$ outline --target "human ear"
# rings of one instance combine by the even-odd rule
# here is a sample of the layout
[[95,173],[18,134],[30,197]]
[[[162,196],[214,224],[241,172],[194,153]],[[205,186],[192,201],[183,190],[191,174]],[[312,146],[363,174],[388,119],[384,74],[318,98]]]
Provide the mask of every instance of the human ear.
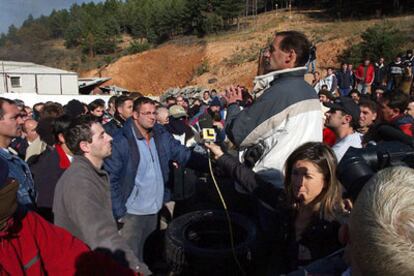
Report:
[[90,151],[89,147],[89,143],[86,141],[81,141],[79,145],[80,149],[85,153],[88,153]]

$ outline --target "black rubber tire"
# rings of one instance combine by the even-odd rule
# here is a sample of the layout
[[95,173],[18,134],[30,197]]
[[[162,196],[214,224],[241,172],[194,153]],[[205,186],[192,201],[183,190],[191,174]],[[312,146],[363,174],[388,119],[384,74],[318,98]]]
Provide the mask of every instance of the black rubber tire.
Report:
[[[165,241],[166,247],[166,258],[172,273],[180,275],[243,275],[235,261],[229,240],[228,222],[224,211],[212,210],[202,210],[193,212],[180,216],[172,221],[166,231]],[[251,221],[242,215],[235,213],[230,213],[235,243],[235,250],[237,259],[245,272],[248,270],[256,246],[257,232],[256,225]]]

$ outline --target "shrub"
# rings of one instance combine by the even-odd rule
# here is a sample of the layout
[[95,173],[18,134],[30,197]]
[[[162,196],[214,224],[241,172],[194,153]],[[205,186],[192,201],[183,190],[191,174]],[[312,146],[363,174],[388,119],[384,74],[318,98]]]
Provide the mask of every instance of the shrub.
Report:
[[384,57],[387,61],[393,60],[396,55],[401,51],[403,45],[402,44],[404,37],[391,23],[387,22],[375,25],[367,29],[361,36],[363,42],[352,46],[346,50],[344,52],[340,57],[340,61],[356,64],[360,63],[365,57],[369,57],[372,60],[378,60],[379,57]]
[[127,49],[127,53],[130,54],[134,54],[142,52],[150,49],[151,48],[151,44],[147,42],[140,42],[133,40],[135,41],[130,42],[130,44],[128,48]]
[[209,63],[207,59],[204,59],[200,65],[196,68],[195,73],[198,76],[200,76],[210,71],[210,67]]

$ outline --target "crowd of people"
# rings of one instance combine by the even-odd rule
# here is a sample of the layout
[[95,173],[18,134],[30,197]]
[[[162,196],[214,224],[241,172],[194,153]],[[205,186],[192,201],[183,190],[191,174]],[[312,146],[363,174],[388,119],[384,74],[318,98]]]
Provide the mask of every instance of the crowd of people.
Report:
[[[267,275],[311,273],[330,275],[412,275],[414,203],[414,170],[407,167],[392,167],[381,171],[367,182],[358,195],[350,196],[338,179],[337,168],[339,161],[348,158],[347,149],[375,147],[386,141],[394,141],[412,148],[414,107],[412,73],[414,61],[411,49],[385,67],[383,57],[373,66],[368,58],[353,71],[352,64],[342,64],[338,71],[328,68],[324,77],[315,69],[316,49],[301,32],[289,31],[277,33],[260,58],[258,75],[255,79],[252,93],[242,86],[231,86],[222,91],[206,90],[199,97],[187,98],[182,95],[170,96],[162,103],[146,97],[114,96],[107,102],[98,99],[86,105],[75,99],[63,106],[54,102],[39,103],[29,108],[22,101],[0,98],[0,274],[10,275],[67,274],[92,275],[149,275],[154,272],[145,261],[144,245],[151,234],[167,222],[160,216],[165,209],[172,219],[190,210],[184,207],[194,195],[198,175],[214,173],[231,179],[235,190],[252,200],[257,208],[247,214],[258,225],[261,247],[267,259],[259,270]],[[304,79],[311,59],[314,79],[310,85]],[[207,142],[202,129],[214,130],[215,142]],[[209,172],[208,158],[214,159],[214,172]],[[342,260],[333,259],[339,254]]]

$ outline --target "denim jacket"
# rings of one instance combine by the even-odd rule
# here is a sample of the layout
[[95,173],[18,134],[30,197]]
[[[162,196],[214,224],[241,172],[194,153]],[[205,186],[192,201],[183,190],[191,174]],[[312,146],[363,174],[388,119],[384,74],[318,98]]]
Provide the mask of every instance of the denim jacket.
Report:
[[16,155],[14,155],[7,150],[3,149],[0,149],[0,157],[4,159],[8,163],[9,169],[9,177],[14,179],[18,181],[19,185],[17,196],[18,202],[22,205],[24,205],[32,209],[35,205],[35,201],[37,196],[37,192],[35,188],[33,179],[29,168],[26,162],[25,162]]

